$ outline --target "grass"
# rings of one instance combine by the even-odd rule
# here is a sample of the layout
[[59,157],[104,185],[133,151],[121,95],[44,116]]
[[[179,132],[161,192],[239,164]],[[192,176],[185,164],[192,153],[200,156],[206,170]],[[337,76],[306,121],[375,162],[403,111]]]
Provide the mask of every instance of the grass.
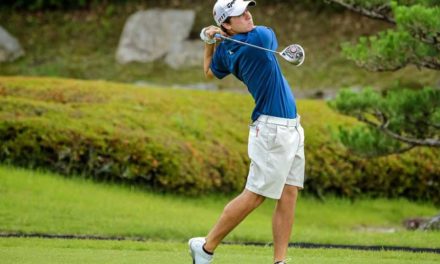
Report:
[[[14,62],[1,65],[0,75],[51,76],[84,79],[97,79],[131,83],[141,81],[165,85],[176,84],[191,84],[204,82],[201,66],[174,71],[161,60],[149,64],[133,63],[122,65],[116,63],[115,56],[117,45],[126,19],[134,12],[155,7],[170,8],[192,8],[198,13],[190,35],[197,39],[200,28],[213,23],[211,15],[212,3],[207,1],[186,1],[176,1],[170,5],[169,1],[144,1],[136,3],[95,5],[89,10],[27,12],[4,9],[0,11],[3,26],[18,38],[26,52],[26,56]],[[282,68],[292,88],[300,94],[300,90],[317,89],[339,89],[340,87],[365,86],[369,85],[381,87],[393,86],[398,83],[411,83],[417,85],[432,85],[439,81],[438,74],[431,70],[421,70],[411,67],[392,73],[373,73],[359,68],[340,54],[340,43],[355,40],[360,36],[371,34],[389,27],[386,23],[370,19],[348,12],[330,12],[288,4],[276,3],[264,3],[252,10],[255,24],[271,26],[278,35],[280,49],[294,42],[305,46],[307,62],[300,68],[295,68],[283,62]],[[214,82],[221,89],[236,88],[245,92],[244,86],[234,78],[229,77],[224,80]]]
[[[0,195],[2,199],[0,206],[0,232],[67,234],[84,234],[91,235],[140,237],[157,241],[185,242],[189,237],[205,235],[214,223],[230,197],[215,195],[196,198],[186,198],[181,196],[165,195],[144,191],[136,187],[101,184],[78,178],[71,179],[48,173],[37,172],[4,166],[0,166]],[[403,200],[367,199],[351,202],[347,200],[332,198],[323,203],[312,198],[301,196],[298,203],[296,218],[292,239],[293,242],[305,242],[343,244],[407,246],[416,247],[433,247],[440,244],[440,232],[405,231],[400,224],[404,218],[416,216],[434,216],[438,211],[433,205],[416,203]],[[226,241],[236,241],[271,242],[271,215],[274,203],[268,200],[226,238]],[[395,232],[385,233],[364,228],[393,228]]]
[[[3,264],[19,264],[30,263],[34,264],[47,263],[104,263],[109,264],[116,263],[121,264],[125,263],[174,264],[191,263],[185,243],[165,242],[141,242],[119,241],[55,240],[33,239],[0,239],[0,257]],[[293,263],[319,264],[346,263],[359,264],[380,263],[387,264],[438,263],[440,256],[435,254],[421,253],[390,252],[384,251],[374,252],[345,250],[303,249],[294,248],[289,250]],[[215,264],[241,263],[264,264],[271,263],[272,248],[268,247],[238,246],[223,245],[216,251]]]

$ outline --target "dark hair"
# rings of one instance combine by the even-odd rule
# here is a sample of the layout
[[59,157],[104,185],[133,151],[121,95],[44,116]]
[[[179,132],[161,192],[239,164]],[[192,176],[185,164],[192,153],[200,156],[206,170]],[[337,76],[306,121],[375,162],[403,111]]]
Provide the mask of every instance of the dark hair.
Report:
[[229,36],[228,30],[223,26],[223,23],[227,23],[230,24],[231,17],[227,17],[222,24],[222,25],[220,25],[222,31],[228,34]]

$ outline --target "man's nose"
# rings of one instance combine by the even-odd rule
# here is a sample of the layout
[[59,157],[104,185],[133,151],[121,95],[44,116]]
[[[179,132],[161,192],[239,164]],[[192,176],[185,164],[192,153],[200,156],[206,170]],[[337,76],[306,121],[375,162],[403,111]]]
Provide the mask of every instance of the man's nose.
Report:
[[247,20],[251,18],[251,15],[249,11],[247,9],[244,14],[246,19],[247,19]]

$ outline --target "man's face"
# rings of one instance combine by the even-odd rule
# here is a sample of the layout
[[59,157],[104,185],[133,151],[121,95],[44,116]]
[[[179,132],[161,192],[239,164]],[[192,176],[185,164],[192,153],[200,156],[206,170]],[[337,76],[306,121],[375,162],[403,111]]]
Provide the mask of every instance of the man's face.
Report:
[[231,17],[229,27],[227,27],[231,32],[235,34],[242,33],[246,33],[250,31],[254,28],[254,25],[251,13],[246,9],[242,15],[236,16]]

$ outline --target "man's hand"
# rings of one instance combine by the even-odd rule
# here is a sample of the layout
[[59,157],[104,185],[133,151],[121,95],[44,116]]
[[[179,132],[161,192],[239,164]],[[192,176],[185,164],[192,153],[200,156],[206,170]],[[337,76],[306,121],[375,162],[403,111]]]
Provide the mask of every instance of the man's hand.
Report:
[[214,44],[218,41],[221,41],[221,38],[214,38],[214,35],[218,33],[222,34],[222,32],[220,28],[215,26],[208,26],[210,27],[206,27],[201,30],[200,37],[205,43],[210,44]]

